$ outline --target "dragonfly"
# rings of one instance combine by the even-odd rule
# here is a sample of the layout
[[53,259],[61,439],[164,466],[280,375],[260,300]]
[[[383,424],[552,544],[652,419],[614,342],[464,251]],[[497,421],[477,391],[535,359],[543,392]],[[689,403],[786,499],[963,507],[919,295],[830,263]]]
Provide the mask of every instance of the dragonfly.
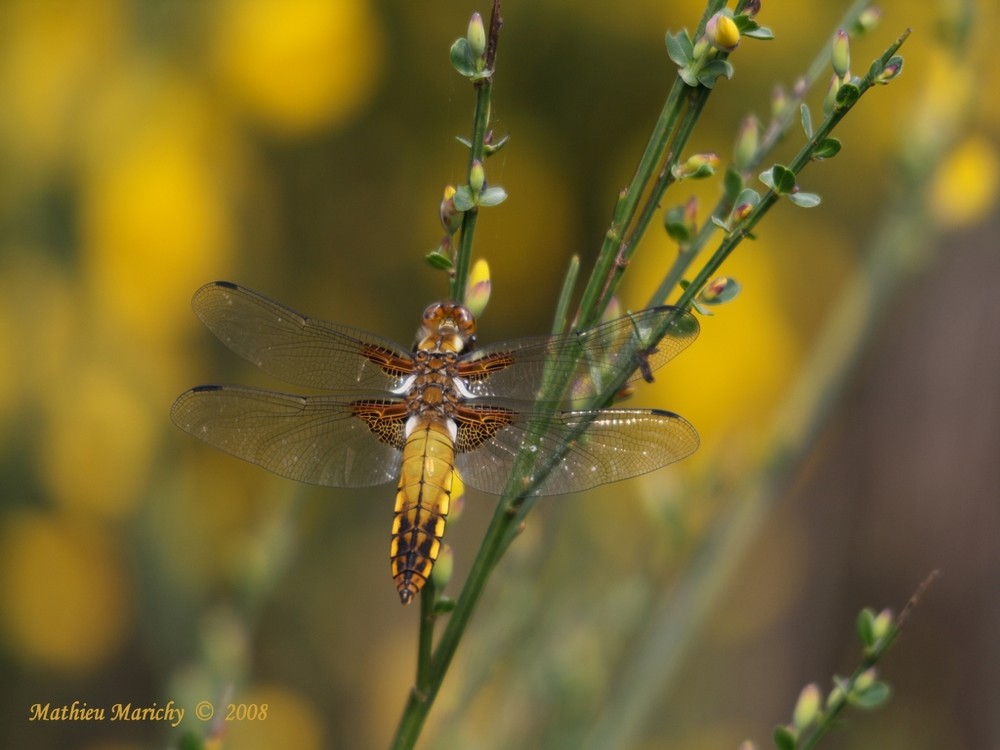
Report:
[[468,486],[487,493],[503,494],[516,464],[525,477],[520,492],[525,496],[573,493],[649,472],[694,453],[700,442],[695,428],[681,416],[661,409],[591,408],[597,398],[611,399],[621,372],[630,372],[627,382],[653,379],[652,373],[691,344],[700,328],[691,312],[671,306],[653,307],[582,330],[555,335],[520,338],[480,347],[476,345],[476,319],[467,308],[455,302],[438,302],[426,308],[412,349],[358,329],[307,317],[240,285],[219,280],[199,288],[191,303],[199,319],[229,348],[275,378],[318,392],[313,395],[292,395],[253,387],[205,385],[186,390],[173,404],[170,418],[183,430],[218,449],[295,481],[325,486],[355,488],[397,482],[390,545],[391,572],[401,603],[408,604],[423,589],[441,549],[457,473]]

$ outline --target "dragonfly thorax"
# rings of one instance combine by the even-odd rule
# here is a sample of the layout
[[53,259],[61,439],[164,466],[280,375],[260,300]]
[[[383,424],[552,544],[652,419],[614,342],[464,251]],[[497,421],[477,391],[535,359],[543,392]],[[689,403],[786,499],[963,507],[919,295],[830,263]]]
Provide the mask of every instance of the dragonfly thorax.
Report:
[[436,413],[449,418],[454,415],[458,406],[460,397],[468,393],[457,371],[458,356],[452,352],[431,352],[420,350],[414,356],[414,372],[404,396],[408,411],[412,415]]

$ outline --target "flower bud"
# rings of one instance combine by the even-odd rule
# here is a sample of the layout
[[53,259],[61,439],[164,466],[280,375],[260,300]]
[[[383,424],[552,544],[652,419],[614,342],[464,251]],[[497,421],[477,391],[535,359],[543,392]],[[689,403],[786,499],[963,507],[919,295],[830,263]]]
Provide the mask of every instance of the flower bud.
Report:
[[894,55],[886,64],[881,72],[875,77],[874,82],[883,85],[887,84],[900,74],[904,60],[900,57]]
[[731,51],[738,46],[740,39],[740,32],[732,18],[720,12],[713,15],[707,23],[705,34],[709,42],[716,48],[726,52]]
[[876,669],[873,667],[862,672],[854,681],[853,690],[854,693],[863,692],[869,688],[875,683],[877,674]]
[[471,17],[467,33],[467,38],[471,51],[475,57],[480,58],[484,55],[486,48],[486,34],[482,17],[478,12],[474,12]]
[[742,122],[738,131],[734,149],[733,164],[736,169],[742,171],[751,166],[757,151],[759,144],[760,123],[754,115],[748,115]]
[[842,81],[838,75],[834,74],[832,77],[823,102],[823,110],[825,114],[830,114],[837,108],[837,94],[841,86]]
[[431,577],[438,591],[443,591],[449,582],[452,576],[454,568],[454,557],[453,552],[450,546],[446,544],[442,544],[438,557],[433,566],[431,573]]
[[793,722],[796,728],[801,731],[809,727],[818,720],[820,714],[821,694],[818,686],[814,683],[806,686],[801,692],[796,704],[793,714]]
[[872,634],[873,638],[876,643],[888,635],[893,624],[893,615],[892,611],[888,609],[884,609],[875,617],[872,623]]
[[735,224],[741,222],[748,217],[755,207],[751,202],[746,202],[735,207],[732,213],[732,222]]
[[711,44],[706,36],[701,36],[694,45],[692,56],[694,60],[702,60],[711,48]]
[[465,502],[465,485],[462,479],[459,470],[453,470],[452,485],[448,518],[448,522],[449,526],[457,521],[463,514]]
[[866,33],[877,27],[881,19],[882,13],[880,9],[876,7],[868,7],[860,13],[856,21],[856,30],[860,33]]
[[477,194],[482,191],[485,184],[485,174],[483,165],[481,161],[475,159],[471,166],[469,176],[469,185],[473,193]]
[[489,267],[487,261],[483,259],[479,259],[473,264],[467,284],[465,299],[465,305],[477,319],[483,313],[489,300],[491,289],[491,283]]
[[718,155],[711,153],[701,153],[690,156],[684,164],[676,166],[674,170],[674,176],[679,179],[689,178],[694,179],[698,179],[710,176],[714,174],[718,167],[720,162]]
[[439,217],[442,225],[449,235],[454,234],[461,226],[463,213],[456,208],[454,198],[457,192],[455,186],[449,185],[444,188],[443,198],[439,210]]
[[841,29],[835,33],[832,45],[831,61],[834,72],[843,80],[849,75],[850,63],[849,39],[845,30]]
[[707,304],[712,304],[718,302],[725,302],[727,298],[732,298],[732,294],[734,290],[738,291],[739,284],[731,279],[727,276],[719,276],[709,281],[705,286],[698,294],[698,300]]

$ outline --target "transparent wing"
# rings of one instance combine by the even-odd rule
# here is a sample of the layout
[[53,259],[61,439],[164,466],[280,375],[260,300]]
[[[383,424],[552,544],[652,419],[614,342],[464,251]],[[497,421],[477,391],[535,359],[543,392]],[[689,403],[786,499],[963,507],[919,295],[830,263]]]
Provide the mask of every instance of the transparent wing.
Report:
[[357,487],[381,484],[398,478],[406,408],[401,402],[380,398],[346,401],[331,397],[300,397],[251,388],[222,386],[202,386],[185,392],[173,404],[170,417],[177,426],[212,446],[283,476],[303,482],[336,487]]
[[318,390],[337,391],[360,391],[389,390],[397,387],[412,370],[412,357],[398,344],[362,331],[306,317],[278,303],[238,285],[219,281],[202,286],[193,296],[192,305],[197,315],[214,334],[235,352],[279,379]]
[[[659,410],[611,409],[592,411],[563,411],[522,414],[501,401],[482,408],[489,412],[489,439],[480,439],[477,433],[482,431],[483,420],[471,413],[478,411],[475,406],[467,406],[462,413],[470,416],[469,420],[460,419],[456,465],[466,483],[479,490],[499,494],[503,491],[519,454],[526,447],[535,458],[533,475],[550,466],[551,472],[531,495],[551,495],[575,492],[647,473],[692,454],[699,446],[699,437],[693,426],[677,414]],[[533,443],[529,437],[529,426],[532,422],[543,436]],[[474,437],[466,439],[463,430],[469,430]]]
[[[543,408],[572,405],[606,390],[614,372],[625,366],[633,372],[628,380],[652,379],[651,373],[668,362],[693,342],[699,333],[699,321],[689,312],[669,305],[645,310],[581,331],[558,336],[520,339],[494,344],[475,351],[461,361],[460,374],[466,377],[469,390],[478,398],[502,398],[536,402]],[[553,402],[543,403],[538,396],[547,367],[552,371],[569,371],[568,390]],[[652,344],[653,333],[665,326],[666,333],[659,342]]]

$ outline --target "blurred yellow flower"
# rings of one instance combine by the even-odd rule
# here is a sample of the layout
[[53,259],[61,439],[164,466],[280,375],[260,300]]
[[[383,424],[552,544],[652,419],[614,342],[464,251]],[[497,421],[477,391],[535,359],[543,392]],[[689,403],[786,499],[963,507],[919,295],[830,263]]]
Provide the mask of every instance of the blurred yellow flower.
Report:
[[26,514],[9,520],[0,537],[0,620],[18,659],[25,663],[55,668],[87,670],[98,665],[112,654],[123,638],[128,622],[127,587],[118,551],[108,535],[97,527],[73,521],[61,515]]
[[[301,750],[317,750],[328,746],[324,740],[323,721],[315,707],[300,694],[285,687],[273,684],[258,684],[245,691],[241,691],[233,702],[257,713],[258,719],[231,722],[227,727],[226,747],[240,748],[244,750],[262,750],[278,747],[292,747]],[[260,715],[261,710],[265,711],[265,716]]]
[[227,179],[234,168],[229,146],[232,135],[217,126],[205,96],[179,77],[140,70],[127,75],[96,104],[86,141],[81,188],[81,240],[87,281],[98,310],[120,323],[129,334],[156,339],[179,325],[187,326],[190,322],[176,313],[203,278],[223,269],[231,253],[233,241]]
[[4,150],[6,168],[12,160],[23,175],[52,167],[67,156],[67,148],[73,145],[79,122],[80,110],[88,104],[87,90],[123,44],[127,28],[126,9],[122,0],[90,0],[86,2],[36,2],[32,0],[20,0],[0,5],[0,26],[4,33],[0,54],[0,89],[3,93],[4,117],[0,119],[0,142],[7,141],[14,147]]
[[943,226],[957,226],[971,224],[982,220],[997,205],[997,195],[1000,184],[1000,159],[995,145],[981,135],[976,134],[968,137],[955,148],[942,165],[931,186],[930,204],[937,219]]
[[[722,269],[739,280],[745,291],[735,301],[719,308],[715,317],[701,319],[702,332],[699,340],[657,375],[653,386],[638,388],[638,395],[644,402],[677,411],[694,424],[702,438],[702,448],[683,465],[692,467],[717,458],[712,451],[735,437],[765,437],[760,429],[793,376],[798,350],[793,331],[783,309],[781,266],[774,253],[761,253],[753,246],[734,254]],[[658,254],[649,248],[633,269],[633,279],[657,279],[644,269]],[[669,245],[666,235],[653,235],[648,240]],[[644,299],[653,289],[637,289],[636,298]],[[665,249],[660,260],[671,250]]]
[[279,134],[297,135],[336,125],[356,114],[372,97],[382,69],[382,30],[367,0],[227,0],[219,11],[214,46],[214,65],[223,83],[239,106],[260,123]]

